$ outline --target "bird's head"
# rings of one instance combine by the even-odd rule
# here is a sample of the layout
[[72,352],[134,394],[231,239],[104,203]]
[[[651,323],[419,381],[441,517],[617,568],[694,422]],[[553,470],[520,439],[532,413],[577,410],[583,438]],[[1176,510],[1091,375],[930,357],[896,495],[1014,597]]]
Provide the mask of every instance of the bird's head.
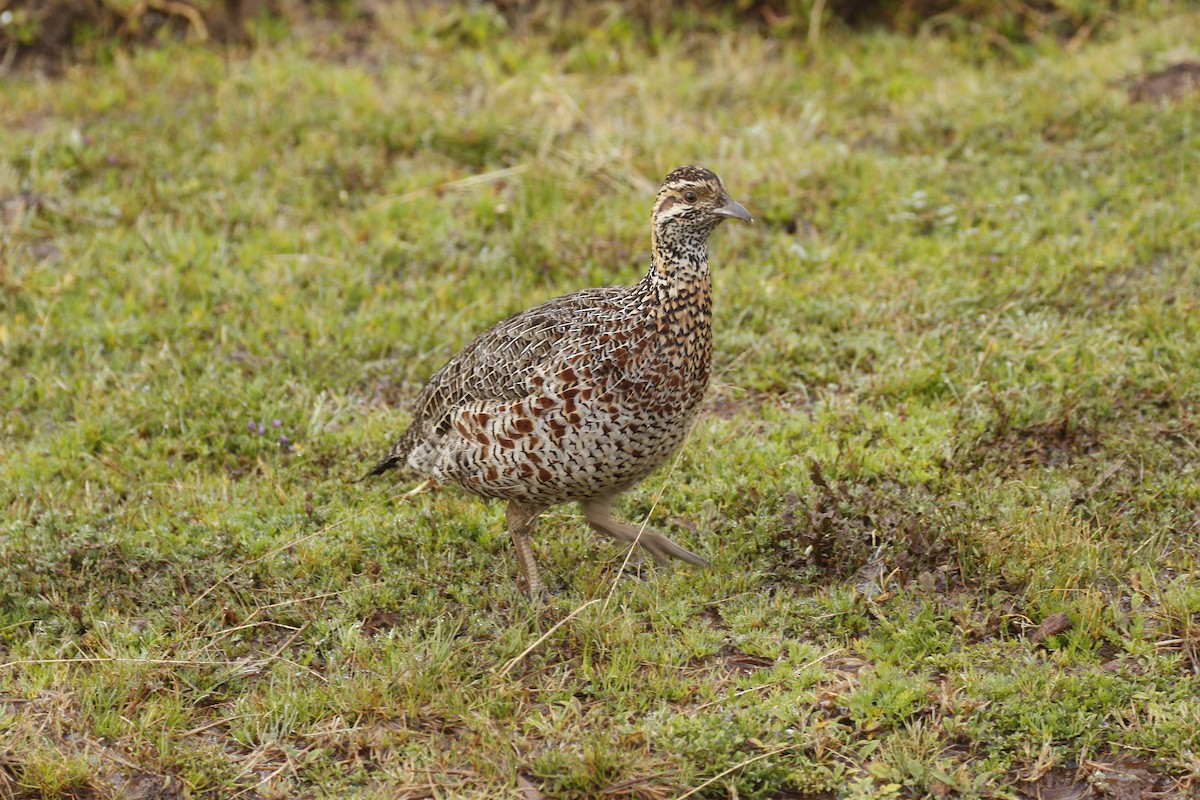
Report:
[[719,223],[729,218],[752,222],[752,218],[746,209],[730,197],[719,177],[709,170],[695,166],[683,166],[671,172],[666,178],[657,196],[653,213],[653,225],[656,239],[660,244],[683,243],[690,241],[704,242],[709,234]]

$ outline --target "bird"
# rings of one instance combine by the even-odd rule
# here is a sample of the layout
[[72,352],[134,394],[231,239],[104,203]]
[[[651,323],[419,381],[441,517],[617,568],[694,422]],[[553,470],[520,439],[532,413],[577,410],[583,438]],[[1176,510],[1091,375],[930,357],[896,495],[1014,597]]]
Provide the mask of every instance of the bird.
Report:
[[529,539],[538,516],[551,507],[577,501],[589,526],[599,534],[643,548],[659,563],[674,558],[702,567],[709,562],[655,531],[616,520],[612,510],[617,497],[641,482],[679,450],[697,416],[710,379],[712,356],[712,285],[707,246],[711,232],[726,219],[754,221],[744,206],[732,199],[718,175],[700,166],[681,166],[667,175],[652,205],[650,266],[642,279],[631,285],[590,288],[561,296],[500,321],[465,346],[429,379],[415,401],[410,426],[361,480],[399,468],[402,477],[455,485],[476,496],[507,501],[506,520],[520,574],[517,586],[530,598],[541,598],[545,590]]

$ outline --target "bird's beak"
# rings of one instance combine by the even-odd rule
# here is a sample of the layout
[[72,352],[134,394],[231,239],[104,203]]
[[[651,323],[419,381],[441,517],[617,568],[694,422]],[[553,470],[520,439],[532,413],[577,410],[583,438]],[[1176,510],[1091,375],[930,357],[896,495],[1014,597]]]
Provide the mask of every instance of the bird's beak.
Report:
[[726,197],[726,203],[721,207],[712,212],[717,215],[723,217],[739,219],[748,222],[754,222],[748,211],[740,204],[730,198]]

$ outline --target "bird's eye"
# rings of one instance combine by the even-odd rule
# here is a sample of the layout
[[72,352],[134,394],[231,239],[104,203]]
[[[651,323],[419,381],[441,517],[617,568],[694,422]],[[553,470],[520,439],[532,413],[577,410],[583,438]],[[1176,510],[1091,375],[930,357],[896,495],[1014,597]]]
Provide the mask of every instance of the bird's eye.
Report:
[[696,202],[697,198],[697,194],[693,191],[686,191],[683,196],[686,202],[691,203]]

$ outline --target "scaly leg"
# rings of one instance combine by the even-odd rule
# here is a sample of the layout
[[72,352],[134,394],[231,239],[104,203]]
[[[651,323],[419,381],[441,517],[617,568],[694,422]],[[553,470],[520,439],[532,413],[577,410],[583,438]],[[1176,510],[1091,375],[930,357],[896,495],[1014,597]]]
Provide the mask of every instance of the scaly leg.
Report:
[[516,553],[516,558],[523,582],[522,590],[535,602],[539,601],[544,593],[544,586],[540,578],[533,551],[526,534],[531,530],[536,519],[545,508],[521,503],[515,500],[510,500],[507,507],[506,517],[510,534]]
[[658,562],[663,563],[670,557],[682,560],[695,565],[705,567],[709,565],[708,561],[678,545],[663,535],[649,528],[642,529],[616,520],[611,515],[612,498],[599,498],[583,502],[583,512],[590,527],[594,530],[611,538],[631,543],[635,543],[649,552]]

